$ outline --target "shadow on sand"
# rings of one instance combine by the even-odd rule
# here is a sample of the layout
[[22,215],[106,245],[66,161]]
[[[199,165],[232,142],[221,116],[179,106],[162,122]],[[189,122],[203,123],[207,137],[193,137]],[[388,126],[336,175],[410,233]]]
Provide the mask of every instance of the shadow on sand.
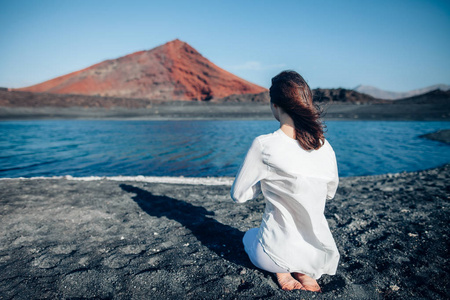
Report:
[[201,244],[225,259],[233,263],[249,268],[254,268],[243,248],[242,240],[244,233],[237,229],[219,222],[212,218],[214,212],[209,211],[202,207],[193,205],[184,201],[164,196],[157,196],[148,191],[126,184],[121,184],[120,187],[127,192],[137,194],[131,198],[150,216],[161,217],[165,217],[176,221],[191,231]]
[[[164,196],[157,196],[148,191],[126,184],[121,184],[120,187],[127,192],[137,194],[131,198],[149,215],[157,217],[165,217],[176,221],[190,230],[195,237],[205,246],[219,256],[235,264],[252,269],[257,269],[266,275],[270,276],[274,282],[277,282],[275,274],[256,268],[249,260],[242,243],[244,232],[230,226],[221,223],[212,218],[214,212],[209,211],[202,207],[193,205],[184,201]],[[321,286],[324,293],[344,287],[345,283],[340,276],[337,276],[326,284]]]

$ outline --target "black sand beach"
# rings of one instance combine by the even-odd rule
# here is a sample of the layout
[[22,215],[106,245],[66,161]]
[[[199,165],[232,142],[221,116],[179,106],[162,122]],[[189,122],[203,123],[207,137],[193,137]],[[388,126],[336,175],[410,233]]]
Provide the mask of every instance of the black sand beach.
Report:
[[[126,119],[159,120],[202,119],[210,120],[227,119],[268,119],[272,120],[273,116],[269,104],[270,98],[268,92],[256,94],[233,95],[220,99],[213,99],[209,101],[151,100],[144,98],[125,98],[76,95],[70,95],[0,90],[0,120],[68,119]],[[450,93],[437,90],[414,97],[393,101],[381,100],[351,90],[339,89],[313,89],[315,103],[322,107],[324,112],[324,119],[333,120],[450,120]]]
[[78,181],[67,179],[4,179],[0,181],[0,299],[77,299],[86,298],[109,299],[238,299],[246,298],[287,299],[444,299],[450,298],[449,227],[450,164],[439,168],[418,172],[362,177],[342,178],[336,197],[327,204],[326,215],[341,254],[341,259],[337,274],[333,276],[324,275],[319,281],[323,289],[322,294],[300,291],[285,292],[278,287],[273,275],[253,267],[242,248],[241,239],[246,230],[259,226],[264,204],[262,199],[241,204],[234,204],[229,196],[231,178],[225,178],[226,184],[212,185],[103,180],[95,181]]
[[[179,120],[183,119],[198,120],[252,120],[273,120],[273,116],[268,103],[223,103],[185,102],[173,102],[154,104],[149,107],[137,108],[115,107],[106,108],[98,107],[10,107],[0,106],[0,120],[25,120],[48,119],[101,119],[156,120]],[[399,104],[392,103],[384,104],[356,104],[322,103],[324,120],[396,120],[441,121],[450,120],[450,102],[435,104],[417,104],[413,103]]]

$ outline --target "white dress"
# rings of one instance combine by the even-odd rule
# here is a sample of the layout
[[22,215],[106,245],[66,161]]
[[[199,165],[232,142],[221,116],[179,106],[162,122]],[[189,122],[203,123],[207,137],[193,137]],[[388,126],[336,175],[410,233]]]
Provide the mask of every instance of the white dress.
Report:
[[[335,153],[327,140],[320,149],[307,151],[302,148],[297,141],[287,136],[280,128],[273,133],[257,137],[253,142],[239,170],[231,189],[231,196],[234,201],[241,203],[257,197],[262,191],[266,202],[266,206],[261,225],[256,236],[259,245],[273,262],[283,270],[302,273],[317,279],[323,274],[335,275],[339,259],[339,253],[324,215],[325,201],[334,197],[339,182]],[[252,253],[246,250],[253,262]]]

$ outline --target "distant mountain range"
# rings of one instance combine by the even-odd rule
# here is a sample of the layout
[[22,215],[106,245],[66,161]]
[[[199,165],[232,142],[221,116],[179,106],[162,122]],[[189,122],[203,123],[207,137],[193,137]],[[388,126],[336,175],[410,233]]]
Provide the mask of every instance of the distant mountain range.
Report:
[[427,87],[406,92],[396,92],[386,91],[372,86],[366,85],[360,85],[354,88],[355,91],[369,95],[375,98],[389,100],[395,100],[400,99],[407,98],[420,95],[425,94],[431,91],[436,90],[446,91],[450,90],[450,85],[442,84],[438,84]]
[[399,99],[394,101],[390,101],[391,103],[394,102],[398,104],[420,104],[437,105],[444,104],[446,108],[443,112],[450,113],[450,90],[445,91],[437,89],[438,90],[433,90],[424,94],[414,96],[406,98]]
[[[177,39],[147,51],[140,51],[115,59],[107,60],[84,69],[74,72],[28,87],[16,89],[0,88],[0,106],[11,107],[37,107],[41,106],[62,107],[140,107],[161,101],[188,100],[222,102],[269,102],[270,98],[267,89],[249,82],[220,68],[201,55],[198,51],[185,42]],[[313,89],[313,98],[315,102],[329,102],[357,104],[392,102],[384,99],[397,99],[423,95],[438,89],[445,91],[449,90],[450,86],[442,84],[403,93],[390,92],[369,86],[361,85],[353,89]],[[429,95],[422,99],[444,98],[449,96],[437,94]],[[137,99],[138,101],[127,101],[127,99]]]
[[[389,103],[392,101],[377,99],[369,95],[352,90],[348,89],[339,88],[335,89],[324,89],[318,88],[312,90],[313,97],[313,101],[315,102],[338,103],[355,104],[382,103]],[[269,91],[258,94],[252,94],[232,95],[218,100],[218,102],[264,102],[268,103],[270,100]]]
[[206,101],[226,97],[233,94],[255,94],[267,91],[268,90],[238,77],[216,66],[188,44],[177,39],[163,45],[147,51],[141,51],[111,60],[107,60],[84,69],[65,75],[28,87],[11,90],[19,91],[62,94],[72,94],[96,96],[166,100],[195,100]]

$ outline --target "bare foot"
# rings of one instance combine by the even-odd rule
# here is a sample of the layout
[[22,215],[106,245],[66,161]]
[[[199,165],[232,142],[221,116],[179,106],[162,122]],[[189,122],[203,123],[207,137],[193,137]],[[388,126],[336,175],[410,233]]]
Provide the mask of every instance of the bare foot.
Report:
[[277,279],[279,284],[283,290],[288,291],[296,289],[304,289],[304,288],[301,283],[293,278],[290,273],[276,273]]
[[299,273],[293,273],[294,278],[298,280],[303,286],[306,290],[316,292],[322,292],[321,289],[316,280],[312,278],[305,274]]

